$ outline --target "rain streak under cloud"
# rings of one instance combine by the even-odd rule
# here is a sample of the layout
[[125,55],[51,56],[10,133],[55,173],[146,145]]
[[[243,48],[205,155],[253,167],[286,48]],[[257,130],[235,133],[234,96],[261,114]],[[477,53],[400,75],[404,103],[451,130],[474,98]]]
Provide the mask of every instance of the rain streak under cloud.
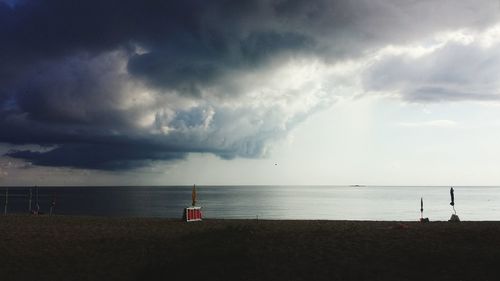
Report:
[[500,25],[498,1],[398,1],[394,0],[314,1],[104,1],[27,0],[0,2],[0,141],[9,147],[3,157],[22,159],[35,165],[107,170],[121,170],[147,166],[158,161],[172,161],[183,159],[190,153],[210,153],[226,159],[238,157],[261,157],[272,153],[272,144],[284,138],[294,127],[316,112],[332,106],[339,99],[377,95],[391,96],[406,102],[427,103],[472,100],[499,100]]

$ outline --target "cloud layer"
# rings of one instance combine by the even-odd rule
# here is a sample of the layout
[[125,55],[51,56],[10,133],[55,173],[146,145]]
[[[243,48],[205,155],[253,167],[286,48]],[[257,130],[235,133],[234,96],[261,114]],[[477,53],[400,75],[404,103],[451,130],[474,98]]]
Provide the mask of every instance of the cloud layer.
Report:
[[[0,141],[14,145],[27,144],[40,145],[44,149],[11,151],[6,155],[27,160],[39,165],[100,169],[126,169],[146,165],[152,161],[181,159],[189,153],[213,153],[223,158],[244,157],[258,157],[266,154],[273,141],[283,138],[295,125],[314,112],[333,103],[336,96],[346,94],[346,77],[342,67],[351,61],[362,60],[388,45],[403,45],[430,38],[433,34],[466,28],[472,32],[481,31],[492,25],[498,17],[498,3],[494,1],[423,1],[407,2],[383,0],[369,1],[284,1],[81,1],[77,3],[60,0],[0,1],[0,132]],[[372,66],[362,80],[368,89],[379,91],[401,91],[410,100],[459,99],[464,97],[489,98],[494,92],[481,90],[479,81],[462,93],[445,82],[462,76],[468,84],[467,73],[448,73],[447,67],[455,63],[453,57],[447,58],[438,52],[463,56],[465,60],[474,61],[494,54],[470,53],[450,44],[433,55],[415,63],[396,56]],[[429,71],[435,73],[415,86],[415,74]]]
[[378,60],[365,71],[364,80],[364,85],[367,90],[390,93],[396,93],[406,100],[413,102],[439,102],[473,100],[480,101],[500,100],[500,82],[497,77],[500,70],[500,25],[496,25],[479,33],[473,33],[466,31],[460,31],[449,34],[444,38],[438,39],[432,44],[428,44],[427,49],[422,47],[423,53],[416,56],[411,56],[411,48],[391,54],[386,54],[383,59]]

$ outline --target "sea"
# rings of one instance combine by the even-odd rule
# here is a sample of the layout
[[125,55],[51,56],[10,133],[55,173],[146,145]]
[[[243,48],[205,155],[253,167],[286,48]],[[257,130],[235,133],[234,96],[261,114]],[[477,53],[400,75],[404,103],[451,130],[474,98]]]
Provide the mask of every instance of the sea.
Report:
[[[433,221],[446,221],[455,211],[461,220],[482,221],[493,221],[500,220],[500,187],[468,186],[454,186],[454,210],[450,203],[450,186],[203,186],[196,186],[197,196],[197,206],[201,206],[204,218],[217,219],[320,220],[368,220],[413,221],[418,220],[422,215]],[[183,209],[191,205],[192,186],[148,186],[102,187],[87,186],[71,187],[0,187],[0,213],[14,214],[27,213],[38,208],[43,214],[93,216],[120,217],[151,217],[175,219],[182,217]],[[423,202],[423,213],[421,213],[421,198]]]

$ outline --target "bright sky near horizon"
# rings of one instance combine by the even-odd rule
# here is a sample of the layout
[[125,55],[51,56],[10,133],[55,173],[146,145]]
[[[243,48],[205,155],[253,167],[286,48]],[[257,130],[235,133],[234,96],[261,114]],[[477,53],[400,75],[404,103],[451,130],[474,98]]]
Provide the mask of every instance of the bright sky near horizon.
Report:
[[308,184],[427,185],[500,185],[500,1],[398,1],[394,0],[358,1],[192,1],[187,4],[180,1],[89,1],[72,6],[63,1],[0,1],[0,41],[5,42],[0,48],[0,81],[0,185],[157,185],[196,184],[205,185]]

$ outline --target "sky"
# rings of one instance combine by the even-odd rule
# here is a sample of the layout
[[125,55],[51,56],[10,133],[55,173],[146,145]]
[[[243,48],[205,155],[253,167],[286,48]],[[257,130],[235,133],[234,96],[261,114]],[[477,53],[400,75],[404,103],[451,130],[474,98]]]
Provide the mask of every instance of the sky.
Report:
[[0,0],[0,185],[259,185],[263,184],[332,185],[358,184],[379,185],[500,185],[500,0],[402,1],[398,0],[289,0],[139,1]]

